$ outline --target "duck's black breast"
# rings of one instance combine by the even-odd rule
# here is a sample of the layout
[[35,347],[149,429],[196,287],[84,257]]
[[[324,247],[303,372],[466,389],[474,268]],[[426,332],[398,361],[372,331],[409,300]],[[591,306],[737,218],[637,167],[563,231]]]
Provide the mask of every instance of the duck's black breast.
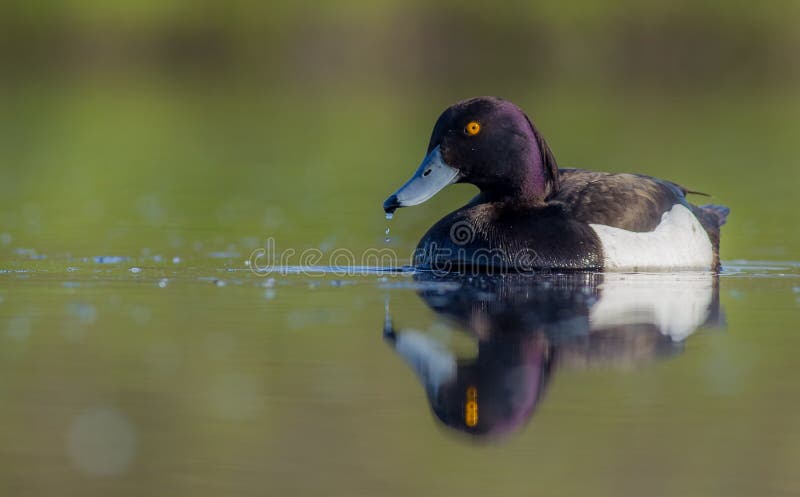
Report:
[[451,270],[457,268],[501,268],[522,270],[551,269],[602,269],[602,250],[600,240],[588,224],[571,218],[562,205],[551,205],[536,207],[518,207],[497,203],[474,201],[472,203],[448,215],[435,224],[423,237],[419,243],[415,255],[415,264],[419,267]]

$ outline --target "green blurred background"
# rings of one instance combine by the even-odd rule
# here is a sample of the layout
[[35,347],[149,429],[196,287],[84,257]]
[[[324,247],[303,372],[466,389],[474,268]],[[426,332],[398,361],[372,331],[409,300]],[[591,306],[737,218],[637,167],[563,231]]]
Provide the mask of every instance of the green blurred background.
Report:
[[[414,374],[380,339],[384,300],[389,295],[397,325],[424,329],[443,326],[410,288],[388,289],[374,274],[330,285],[329,279],[283,278],[271,283],[244,270],[246,255],[273,236],[278,248],[363,249],[385,247],[382,203],[417,167],[438,113],[457,100],[486,93],[510,99],[527,110],[564,166],[646,173],[679,182],[733,209],[722,238],[722,260],[797,261],[800,248],[796,191],[800,183],[800,1],[508,2],[176,2],[145,0],[35,2],[7,0],[0,3],[0,489],[4,495],[512,495],[787,495],[800,491],[797,358],[800,293],[797,264],[740,263],[720,280],[720,296],[728,315],[729,332],[694,334],[681,357],[631,370],[560,371],[528,428],[498,446],[468,443],[437,426]],[[401,210],[391,223],[391,248],[408,255],[427,226],[471,197],[473,187],[458,184],[418,208]]]
[[[793,259],[800,248],[793,192],[800,183],[800,76],[799,2],[725,3],[706,1],[633,2],[512,2],[498,6],[466,2],[187,2],[121,1],[111,3],[87,0],[58,2],[7,1],[0,4],[0,152],[0,226],[16,244],[50,254],[96,255],[111,251],[164,250],[199,241],[210,245],[218,237],[248,244],[272,234],[283,245],[307,247],[335,245],[357,250],[383,243],[381,201],[407,177],[422,157],[433,123],[443,109],[459,99],[488,93],[520,104],[543,131],[562,166],[653,174],[714,195],[712,201],[729,205],[733,212],[723,240],[723,259]],[[394,225],[396,247],[407,254],[428,225],[471,195],[470,186],[452,188],[423,208],[402,211]]]

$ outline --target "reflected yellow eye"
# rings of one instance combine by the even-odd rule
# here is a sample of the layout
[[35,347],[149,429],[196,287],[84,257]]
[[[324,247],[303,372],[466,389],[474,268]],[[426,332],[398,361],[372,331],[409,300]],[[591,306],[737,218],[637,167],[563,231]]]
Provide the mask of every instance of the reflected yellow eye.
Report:
[[468,135],[472,136],[477,135],[480,131],[481,127],[479,123],[475,121],[472,121],[466,125],[465,129],[465,133]]
[[465,424],[469,427],[475,427],[478,422],[478,411],[477,392],[477,388],[473,386],[467,387],[466,396],[465,412],[464,414]]

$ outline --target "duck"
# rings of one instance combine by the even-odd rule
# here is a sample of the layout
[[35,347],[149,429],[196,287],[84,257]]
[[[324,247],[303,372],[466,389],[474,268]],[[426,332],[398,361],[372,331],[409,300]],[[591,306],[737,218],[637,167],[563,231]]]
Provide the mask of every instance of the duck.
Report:
[[410,179],[384,201],[383,208],[389,218],[400,208],[421,204],[449,185],[459,182],[474,185],[480,192],[467,203],[436,222],[419,241],[412,257],[415,268],[450,271],[498,269],[504,271],[571,270],[615,271],[673,271],[677,270],[720,271],[720,230],[727,220],[729,209],[721,205],[694,205],[686,197],[691,194],[706,195],[665,180],[641,174],[599,172],[573,168],[559,168],[554,155],[542,135],[522,109],[511,102],[497,97],[485,96],[461,101],[447,108],[435,123],[424,158]]

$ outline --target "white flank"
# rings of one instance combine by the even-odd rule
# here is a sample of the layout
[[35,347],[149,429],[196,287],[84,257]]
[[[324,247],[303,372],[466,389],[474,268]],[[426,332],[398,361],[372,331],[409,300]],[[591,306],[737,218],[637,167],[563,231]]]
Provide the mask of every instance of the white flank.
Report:
[[621,270],[672,270],[679,269],[710,270],[713,260],[712,246],[707,234],[701,224],[689,209],[682,205],[676,203],[669,212],[665,212],[660,223],[653,231],[640,233],[598,224],[589,224],[600,239],[604,255],[604,266],[606,270],[614,271]]
[[650,323],[656,326],[662,334],[671,337],[673,341],[682,341],[707,321],[713,298],[713,281],[711,272],[700,273],[680,273],[672,275],[660,274],[610,274],[605,276],[602,284],[600,298],[590,310],[590,322],[592,330],[610,328],[629,325]]

